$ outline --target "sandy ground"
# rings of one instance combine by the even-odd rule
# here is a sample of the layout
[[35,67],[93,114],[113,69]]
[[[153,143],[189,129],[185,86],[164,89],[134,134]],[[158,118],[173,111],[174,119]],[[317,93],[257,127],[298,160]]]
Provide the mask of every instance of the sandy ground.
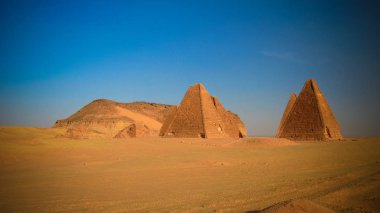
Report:
[[[340,212],[380,212],[380,138],[371,138],[349,139],[342,142],[318,142],[299,143],[269,138],[249,138],[240,140],[226,139],[168,139],[155,137],[131,139],[87,140],[75,140],[54,137],[58,134],[62,134],[62,130],[58,129],[23,127],[0,127],[0,212],[233,212],[256,212],[263,209],[268,212],[268,207],[273,206],[286,212],[298,211],[311,209],[324,209]],[[282,204],[282,202],[296,199],[295,203]]]

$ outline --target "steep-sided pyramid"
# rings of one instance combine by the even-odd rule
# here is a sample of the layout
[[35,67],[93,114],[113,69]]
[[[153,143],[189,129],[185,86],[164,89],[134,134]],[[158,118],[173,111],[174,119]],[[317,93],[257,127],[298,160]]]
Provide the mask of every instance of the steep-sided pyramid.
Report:
[[235,138],[240,138],[246,136],[246,131],[244,125],[238,116],[230,112],[225,110],[217,98],[210,96],[205,88],[202,84],[196,84],[189,88],[179,106],[173,109],[165,121],[160,131],[160,136],[187,137],[216,138],[232,137]]
[[293,140],[338,140],[342,139],[339,125],[333,114],[333,113],[324,97],[314,79],[308,79],[298,97],[294,94],[292,94],[285,110],[276,136],[282,138],[287,138]]

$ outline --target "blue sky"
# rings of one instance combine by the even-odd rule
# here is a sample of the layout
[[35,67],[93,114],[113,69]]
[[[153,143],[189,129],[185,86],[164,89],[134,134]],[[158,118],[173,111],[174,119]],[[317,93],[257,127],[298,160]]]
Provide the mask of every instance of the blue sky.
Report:
[[343,135],[354,136],[380,135],[379,114],[380,102],[379,87],[380,57],[380,3],[376,1],[101,1],[94,0],[70,1],[37,1],[0,1],[0,125],[50,126],[58,119],[67,117],[94,99],[104,98],[122,102],[145,101],[172,104],[179,104],[189,85],[199,82],[203,83],[211,94],[217,96],[225,107],[239,114],[245,123],[250,135],[274,135],[291,92],[299,93],[306,79],[315,78],[340,123]]

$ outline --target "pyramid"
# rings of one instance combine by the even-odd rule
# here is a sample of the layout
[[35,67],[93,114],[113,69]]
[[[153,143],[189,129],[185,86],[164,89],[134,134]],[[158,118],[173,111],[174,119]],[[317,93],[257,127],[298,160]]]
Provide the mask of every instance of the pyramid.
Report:
[[142,123],[133,123],[120,131],[119,133],[114,136],[114,138],[128,138],[141,137],[148,136],[150,135],[150,131],[149,127]]
[[217,98],[210,95],[202,84],[195,84],[188,89],[180,105],[172,110],[163,124],[160,131],[160,136],[175,137],[188,137],[211,138],[226,138],[224,137],[240,138],[246,136],[246,131],[244,126],[237,115],[225,110],[224,108]]
[[285,110],[276,136],[280,138],[285,138],[293,140],[338,140],[342,139],[339,125],[332,111],[314,79],[308,79],[298,97],[294,94],[292,94]]

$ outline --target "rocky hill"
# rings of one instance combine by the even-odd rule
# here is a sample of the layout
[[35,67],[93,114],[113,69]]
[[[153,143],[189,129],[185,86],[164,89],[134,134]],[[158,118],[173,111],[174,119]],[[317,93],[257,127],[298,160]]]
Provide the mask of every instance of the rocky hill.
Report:
[[121,103],[109,100],[102,99],[96,100],[90,103],[72,115],[65,119],[57,120],[53,127],[60,127],[67,128],[66,133],[62,136],[72,138],[111,138],[117,135],[121,131],[132,124],[143,124],[150,130],[148,135],[157,135],[161,127],[163,122],[167,115],[174,106],[170,105],[143,102]]

